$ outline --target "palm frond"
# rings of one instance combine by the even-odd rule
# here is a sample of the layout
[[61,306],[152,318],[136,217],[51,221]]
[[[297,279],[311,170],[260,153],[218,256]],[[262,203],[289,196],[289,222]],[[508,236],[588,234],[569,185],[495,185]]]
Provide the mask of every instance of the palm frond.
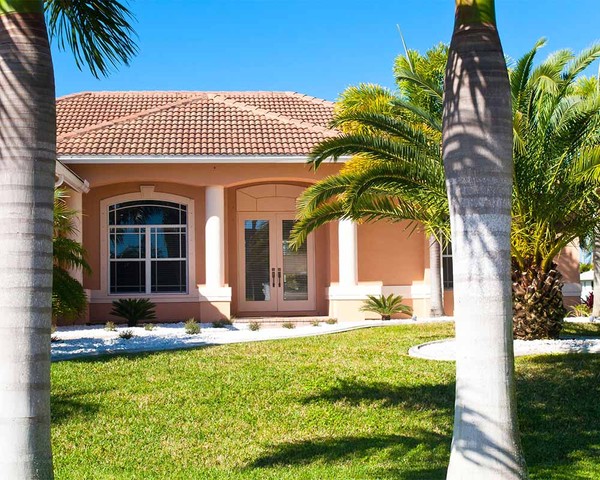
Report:
[[132,13],[120,0],[45,0],[45,9],[50,38],[57,38],[58,47],[62,50],[70,48],[73,52],[78,69],[87,65],[94,76],[107,75],[113,67],[123,64],[128,65],[132,57],[136,54],[138,49],[134,39],[135,33],[132,26]]

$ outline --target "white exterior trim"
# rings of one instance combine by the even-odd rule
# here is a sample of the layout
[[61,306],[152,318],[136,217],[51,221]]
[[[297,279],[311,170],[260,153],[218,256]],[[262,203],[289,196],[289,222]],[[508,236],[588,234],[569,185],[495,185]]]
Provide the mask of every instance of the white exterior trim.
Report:
[[199,285],[198,289],[200,296],[200,302],[231,302],[232,298],[232,290],[229,286],[214,288],[216,287],[208,287],[204,285]]
[[[269,164],[273,163],[286,164],[304,164],[309,160],[308,156],[263,155],[161,155],[62,155],[58,157],[59,161],[66,164],[158,164],[169,163],[174,164],[212,164],[216,163],[225,164]],[[351,157],[339,157],[338,162],[345,163]]]
[[88,193],[90,189],[90,186],[87,180],[83,180],[72,171],[64,165],[59,161],[55,161],[55,173],[57,180],[55,183],[55,187],[60,187],[64,182],[73,190],[80,193]]
[[367,298],[367,295],[381,295],[382,291],[382,282],[374,282],[372,283],[358,283],[360,284],[350,286],[333,283],[330,286],[327,290],[327,300],[363,300]]

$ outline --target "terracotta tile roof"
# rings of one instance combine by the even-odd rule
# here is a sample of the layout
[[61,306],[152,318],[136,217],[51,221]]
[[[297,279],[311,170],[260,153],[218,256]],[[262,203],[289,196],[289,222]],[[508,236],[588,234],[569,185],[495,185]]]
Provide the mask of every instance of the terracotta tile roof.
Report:
[[77,155],[273,155],[306,155],[317,142],[335,135],[336,131],[326,128],[333,112],[334,103],[291,92],[86,92],[57,99],[58,156]]

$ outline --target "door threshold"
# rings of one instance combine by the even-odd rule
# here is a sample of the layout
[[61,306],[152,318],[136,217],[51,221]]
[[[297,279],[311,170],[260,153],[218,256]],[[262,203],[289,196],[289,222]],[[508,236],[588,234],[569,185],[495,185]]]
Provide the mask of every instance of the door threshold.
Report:
[[243,317],[236,317],[233,321],[236,323],[244,323],[257,322],[263,324],[276,324],[286,322],[291,322],[301,324],[305,323],[309,324],[314,321],[325,322],[333,317],[326,316],[313,315],[291,316],[255,316],[253,317],[244,315]]

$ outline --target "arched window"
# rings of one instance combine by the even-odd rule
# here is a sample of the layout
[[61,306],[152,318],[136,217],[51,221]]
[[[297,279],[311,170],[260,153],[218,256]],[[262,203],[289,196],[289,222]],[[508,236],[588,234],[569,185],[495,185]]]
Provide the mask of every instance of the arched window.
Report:
[[143,294],[172,293],[187,293],[187,277],[187,205],[163,201],[150,201],[144,200],[120,203],[109,206],[109,293],[114,294],[134,293]]

